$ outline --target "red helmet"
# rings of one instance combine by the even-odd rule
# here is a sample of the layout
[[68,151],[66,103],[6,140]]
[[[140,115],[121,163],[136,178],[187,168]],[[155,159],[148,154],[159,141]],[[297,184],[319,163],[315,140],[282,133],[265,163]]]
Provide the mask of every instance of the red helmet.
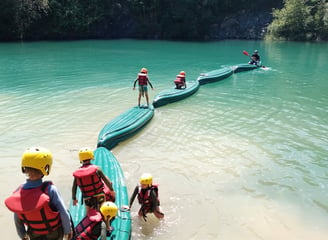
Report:
[[181,75],[185,76],[187,74],[183,71],[182,71],[178,74]]
[[143,68],[139,71],[142,73],[143,73],[147,74],[148,72],[149,71],[145,68]]

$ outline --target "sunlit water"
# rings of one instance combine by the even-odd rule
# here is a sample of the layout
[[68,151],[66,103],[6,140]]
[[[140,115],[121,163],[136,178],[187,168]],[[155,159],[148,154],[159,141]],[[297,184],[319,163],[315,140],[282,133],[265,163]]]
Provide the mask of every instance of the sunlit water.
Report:
[[172,87],[175,76],[181,69],[187,72],[187,80],[195,80],[200,73],[249,61],[248,57],[242,54],[242,50],[252,51],[258,49],[267,68],[239,73],[219,82],[202,85],[196,93],[183,101],[157,108],[153,119],[141,132],[111,150],[122,165],[130,195],[143,172],[153,173],[155,183],[160,184],[160,197],[165,219],[160,222],[150,216],[147,223],[137,217],[138,205],[136,201],[132,209],[133,239],[193,239],[252,240],[257,239],[326,240],[328,235],[328,161],[328,93],[328,44],[258,42],[254,41],[229,41],[205,43],[188,43],[157,41],[118,40],[112,41],[49,42],[0,44],[0,120],[1,163],[0,176],[1,201],[0,227],[4,239],[17,239],[12,216],[2,202],[25,178],[20,169],[20,156],[27,146],[44,146],[51,150],[55,157],[51,174],[45,179],[51,179],[59,189],[68,207],[70,199],[73,172],[79,165],[77,150],[85,146],[96,147],[98,133],[107,122],[137,104],[137,91],[132,90],[133,82],[140,67],[147,67],[155,90],[149,92],[151,100],[159,91]]

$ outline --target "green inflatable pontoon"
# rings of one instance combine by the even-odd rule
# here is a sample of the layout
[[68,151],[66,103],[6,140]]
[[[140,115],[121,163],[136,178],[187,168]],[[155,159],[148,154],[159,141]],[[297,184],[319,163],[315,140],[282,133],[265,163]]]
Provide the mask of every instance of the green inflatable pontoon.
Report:
[[200,75],[197,80],[199,81],[200,85],[204,85],[204,84],[216,82],[224,79],[232,75],[233,74],[233,70],[229,67],[225,67],[220,69],[215,70],[205,73],[200,74]]
[[162,91],[156,95],[153,101],[153,105],[155,108],[174,102],[181,100],[195,93],[199,88],[199,81],[187,81],[186,84],[186,88],[179,89],[173,88],[167,89]]
[[136,106],[128,110],[115,118],[106,124],[100,132],[98,136],[98,142],[97,147],[105,147],[110,150],[122,141],[123,141],[135,134],[151,120],[154,114],[154,108],[150,103],[149,107],[142,106],[140,107]]
[[236,73],[240,72],[247,71],[259,68],[260,67],[259,65],[246,63],[247,64],[239,64],[235,66],[233,66],[233,72]]
[[[100,147],[95,150],[94,153],[95,161],[94,159],[92,163],[100,167],[104,173],[112,182],[114,190],[116,194],[116,200],[115,202],[119,210],[117,215],[111,224],[114,228],[114,229],[110,237],[107,237],[108,240],[127,240],[131,239],[131,233],[132,229],[131,216],[130,212],[128,208],[129,204],[129,198],[126,185],[125,184],[124,176],[123,172],[119,163],[112,153],[106,148]],[[73,206],[71,201],[69,210],[71,214],[74,225],[75,227],[85,216],[85,207],[82,203],[77,206]],[[77,199],[81,199],[81,193],[78,188],[77,195]]]

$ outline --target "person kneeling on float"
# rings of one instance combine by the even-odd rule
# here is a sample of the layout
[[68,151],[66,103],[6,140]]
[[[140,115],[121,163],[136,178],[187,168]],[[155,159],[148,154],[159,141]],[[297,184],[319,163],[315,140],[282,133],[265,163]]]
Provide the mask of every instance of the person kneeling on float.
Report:
[[177,76],[175,80],[174,79],[175,86],[176,84],[176,89],[181,89],[182,87],[186,88],[187,87],[186,84],[186,73],[183,71],[181,71]]
[[260,55],[259,57],[258,50],[255,50],[251,57],[251,62],[250,60],[249,64],[260,66],[261,64]]
[[74,240],[92,240],[100,238],[102,240],[106,240],[111,234],[114,229],[111,225],[111,223],[115,218],[118,212],[118,208],[115,203],[109,201],[105,201],[101,206],[99,211],[93,208],[90,208],[86,216],[79,222],[75,228],[75,235]]
[[137,185],[130,199],[130,202],[129,207],[131,208],[132,205],[136,196],[138,197],[138,201],[141,206],[138,213],[139,216],[144,218],[145,222],[146,220],[146,214],[148,213],[152,213],[159,219],[165,218],[164,217],[164,213],[161,212],[160,206],[160,202],[158,196],[158,185],[153,184],[153,179],[151,174],[147,173],[146,173],[141,176],[140,181],[140,185]]
[[115,201],[115,193],[113,189],[112,184],[109,178],[105,176],[103,172],[100,167],[90,163],[94,159],[94,155],[93,151],[88,148],[82,148],[79,152],[79,158],[82,166],[73,173],[74,179],[73,183],[72,192],[73,205],[76,206],[78,202],[76,198],[77,186],[81,189],[82,197],[86,206],[88,212],[89,207],[92,207],[99,211],[99,206],[106,201]]

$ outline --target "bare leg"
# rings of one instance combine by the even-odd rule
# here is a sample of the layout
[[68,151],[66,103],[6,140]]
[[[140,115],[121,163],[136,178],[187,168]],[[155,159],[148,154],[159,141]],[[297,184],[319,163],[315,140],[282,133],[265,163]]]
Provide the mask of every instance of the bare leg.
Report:
[[140,102],[142,93],[143,92],[139,91],[138,102],[138,106],[140,106]]
[[143,217],[144,216],[142,210],[140,209],[138,213],[139,218],[140,217]]
[[160,207],[157,207],[155,211],[153,212],[155,216],[159,219],[160,219],[164,218],[164,213],[162,213]]
[[148,92],[145,92],[146,99],[147,105],[148,107],[149,105],[149,101]]

